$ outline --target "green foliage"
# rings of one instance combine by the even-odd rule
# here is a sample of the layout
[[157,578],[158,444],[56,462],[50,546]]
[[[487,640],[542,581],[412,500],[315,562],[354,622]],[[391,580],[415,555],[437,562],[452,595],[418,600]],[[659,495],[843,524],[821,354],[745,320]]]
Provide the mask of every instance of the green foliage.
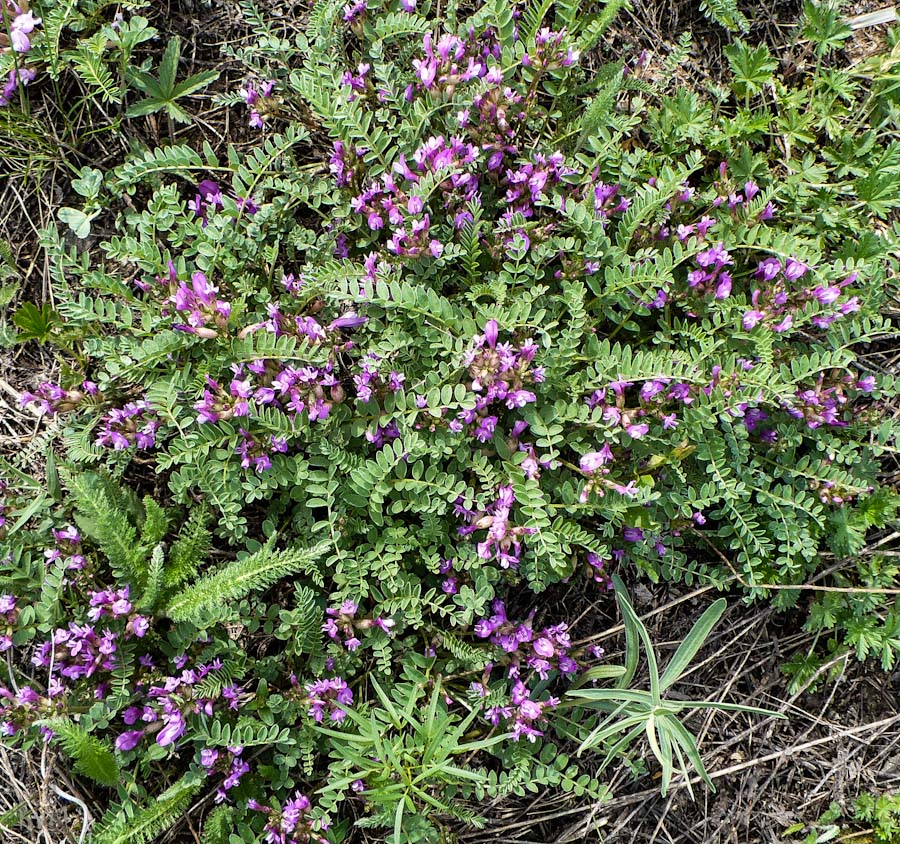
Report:
[[175,621],[198,621],[209,611],[256,590],[262,590],[292,574],[303,573],[309,575],[315,571],[315,563],[328,547],[325,542],[308,549],[286,549],[279,551],[273,549],[270,544],[256,552],[226,565],[200,578],[197,582],[182,590],[167,606],[164,612]]
[[117,812],[111,811],[102,821],[99,829],[95,831],[92,841],[96,844],[148,844],[181,819],[192,797],[199,788],[200,782],[186,777],[163,792],[145,807],[133,808],[127,813],[121,809]]
[[[616,597],[623,614],[626,637],[625,667],[615,689],[574,689],[568,694],[608,714],[582,741],[578,752],[604,745],[607,749],[603,767],[615,760],[641,735],[646,736],[651,751],[661,766],[661,792],[665,797],[675,772],[679,773],[693,795],[688,765],[695,770],[711,790],[716,790],[703,763],[696,740],[678,717],[682,712],[704,708],[743,711],[782,717],[778,714],[750,706],[710,701],[683,701],[663,697],[663,693],[680,680],[725,610],[727,601],[721,598],[714,602],[695,623],[670,660],[661,675],[648,631],[633,609],[620,579],[614,575]],[[645,651],[649,676],[649,692],[628,688],[636,670],[641,645]]]
[[[13,726],[10,743],[30,746],[48,716],[77,768],[118,787],[119,804],[97,827],[95,844],[150,844],[189,812],[194,836],[213,844],[248,844],[280,836],[286,817],[296,840],[352,837],[351,822],[392,843],[449,840],[454,825],[482,825],[478,803],[552,788],[600,803],[609,796],[603,773],[615,762],[642,771],[633,745],[644,736],[661,768],[664,793],[692,770],[713,785],[684,717],[697,709],[760,709],[675,697],[725,606],[721,598],[705,612],[663,669],[622,585],[633,578],[728,588],[799,611],[816,643],[786,665],[795,692],[855,658],[893,669],[900,647],[900,608],[885,594],[898,583],[893,551],[872,541],[896,525],[898,498],[879,470],[896,446],[895,379],[872,363],[897,332],[887,316],[897,297],[900,85],[892,59],[848,65],[839,49],[850,34],[836,5],[805,3],[796,52],[816,60],[782,74],[779,51],[736,39],[725,47],[730,77],[704,90],[668,84],[693,48],[684,32],[656,84],[639,62],[597,65],[597,48],[623,1],[533,0],[516,9],[504,0],[407,12],[394,0],[354,10],[338,0],[315,3],[302,30],[242,0],[253,41],[224,50],[254,89],[253,126],[214,147],[186,129],[161,149],[128,142],[124,159],[72,170],[71,203],[53,213],[79,239],[104,231],[88,251],[51,226],[41,235],[54,304],[19,304],[0,342],[39,341],[59,362],[59,385],[31,385],[46,431],[4,468],[0,560],[1,644],[11,643],[19,695],[0,694],[0,720]],[[190,101],[218,78],[212,69],[179,81],[181,43],[136,15],[109,25],[104,0],[49,3],[29,61],[80,90],[77,108],[127,132],[191,119]],[[602,605],[612,575],[626,633],[623,665],[609,664],[576,643],[595,614],[568,611],[568,596]],[[703,13],[732,31],[750,28],[735,2],[706,0]],[[249,114],[236,90],[214,100],[244,120]],[[21,470],[47,461],[46,487]],[[19,670],[35,654],[42,670]]]
[[453,801],[436,799],[433,793],[436,784],[461,786],[464,790],[486,782],[484,772],[470,768],[464,761],[455,759],[494,746],[505,739],[500,735],[474,742],[461,740],[479,713],[473,709],[462,721],[450,713],[442,699],[441,683],[439,676],[433,680],[428,696],[419,684],[396,686],[391,696],[373,679],[372,686],[382,706],[367,713],[346,709],[352,732],[340,733],[321,727],[321,732],[342,739],[334,745],[331,780],[318,793],[324,805],[332,805],[354,780],[367,782],[367,793],[377,812],[373,822],[393,829],[388,839],[395,844],[415,839],[412,831],[421,824],[421,816],[435,811],[477,822],[477,816],[469,815]]
[[745,98],[759,94],[767,84],[770,84],[778,64],[764,43],[752,48],[740,39],[725,48],[725,52],[734,76],[732,85],[736,96]]
[[22,342],[29,340],[43,341],[48,340],[57,321],[57,316],[49,303],[44,303],[40,309],[30,302],[26,302],[19,307],[13,317],[13,323],[19,330],[17,341]]
[[120,771],[112,751],[104,742],[89,733],[78,724],[67,718],[53,718],[43,722],[43,726],[52,731],[64,751],[73,761],[76,772],[91,779],[104,786],[113,787],[119,783]]
[[834,50],[842,47],[844,43],[852,34],[850,26],[845,22],[839,5],[831,0],[804,0],[802,9],[801,30],[803,36],[813,42],[818,56],[822,56]]
[[860,795],[853,804],[852,810],[844,810],[836,801],[812,824],[798,823],[788,828],[785,833],[791,840],[808,844],[824,844],[828,841],[857,839],[875,844],[894,844],[900,835],[900,794],[892,793],[877,794],[873,792],[867,792]]
[[99,545],[117,576],[128,581],[136,588],[140,588],[145,581],[146,573],[143,569],[146,551],[138,544],[136,530],[130,522],[121,491],[114,488],[99,475],[93,473],[73,474],[63,472],[62,479],[75,505],[79,527]]
[[706,17],[728,30],[746,32],[750,27],[750,23],[737,4],[736,0],[701,0],[700,10]]
[[220,77],[217,71],[203,71],[192,75],[180,83],[176,81],[181,47],[180,39],[176,37],[169,40],[159,66],[157,79],[142,70],[133,70],[129,77],[130,84],[146,96],[129,106],[125,116],[133,118],[164,111],[169,119],[184,123],[192,121],[190,115],[178,104],[178,100],[200,91]]

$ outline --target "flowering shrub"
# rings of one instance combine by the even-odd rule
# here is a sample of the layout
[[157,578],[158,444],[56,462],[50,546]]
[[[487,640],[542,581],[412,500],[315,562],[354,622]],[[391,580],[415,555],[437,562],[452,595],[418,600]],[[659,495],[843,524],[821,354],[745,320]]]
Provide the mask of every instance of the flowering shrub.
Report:
[[[131,814],[160,829],[202,788],[219,806],[206,825],[243,841],[344,841],[343,810],[393,830],[391,841],[437,840],[430,824],[449,817],[478,822],[466,801],[551,784],[602,799],[603,785],[572,767],[555,743],[594,734],[597,718],[567,694],[620,672],[571,636],[570,620],[513,608],[564,581],[602,599],[616,574],[637,569],[654,579],[731,583],[790,607],[810,578],[833,576],[841,584],[875,588],[893,575],[865,561],[822,572],[822,550],[849,558],[896,509],[895,495],[877,484],[877,459],[895,433],[880,406],[894,382],[867,371],[857,349],[890,330],[880,311],[892,291],[895,235],[872,230],[897,204],[896,143],[846,169],[824,167],[840,155],[826,125],[797,129],[802,102],[761,63],[783,113],[755,116],[729,101],[717,116],[692,93],[651,94],[638,62],[591,71],[590,59],[614,9],[586,16],[572,3],[525,7],[492,0],[464,20],[436,18],[415,2],[316,5],[294,55],[268,37],[235,107],[261,138],[245,159],[175,145],[134,156],[107,174],[94,171],[104,201],[122,212],[98,262],[65,248],[54,230],[44,236],[60,298],[49,337],[76,349],[62,382],[36,384],[23,402],[61,420],[69,462],[93,471],[70,477],[55,509],[56,533],[14,540],[9,592],[0,605],[0,641],[32,650],[41,680],[4,689],[0,721],[16,741],[57,740],[101,783],[128,776],[146,802],[125,791],[96,841],[123,841]],[[811,606],[810,625],[839,628],[840,644],[894,664],[896,610],[862,628],[850,623],[871,606],[852,593],[833,593]],[[102,469],[125,478],[131,460],[152,468],[166,485],[165,502],[191,512],[180,535],[171,512],[112,486]],[[782,120],[793,145],[787,168],[767,162],[764,132]],[[146,765],[165,772],[168,790],[154,802],[147,792]],[[53,588],[21,590],[44,556]],[[755,91],[737,42],[734,91]],[[229,560],[208,567],[209,527]],[[834,184],[852,171],[852,189]]]
[[[368,802],[381,810],[373,819],[388,826],[408,798],[450,816],[476,820],[459,798],[519,791],[531,780],[604,795],[598,782],[537,752],[561,698],[546,692],[549,683],[565,688],[602,656],[602,650],[574,648],[564,623],[533,632],[531,620],[509,623],[502,602],[494,602],[494,615],[474,625],[477,636],[491,639],[483,648],[434,627],[430,645],[421,648],[422,625],[395,629],[408,612],[374,616],[353,600],[331,606],[321,561],[329,542],[307,549],[274,550],[275,539],[212,570],[202,564],[211,544],[208,511],[200,507],[173,533],[174,517],[148,497],[139,502],[103,475],[65,475],[65,505],[51,507],[52,516],[74,519],[74,523],[20,538],[13,550],[19,572],[47,566],[45,579],[0,596],[0,650],[30,650],[30,667],[0,687],[0,734],[13,741],[58,743],[73,759],[78,772],[107,787],[122,783],[143,791],[145,763],[181,771],[180,779],[154,804],[111,812],[95,833],[96,842],[144,840],[130,837],[136,827],[163,828],[183,809],[183,800],[203,787],[219,807],[206,826],[228,825],[240,809],[247,826],[277,841],[326,841],[341,801]],[[513,769],[499,777],[483,766],[447,760],[495,748],[503,756],[502,742],[522,738],[535,747],[533,752],[512,754]],[[406,719],[402,722],[373,675],[369,678],[377,697],[367,701],[366,679],[373,656],[390,677],[389,642],[404,654],[399,681],[392,690]],[[440,749],[404,793],[393,787],[400,762],[376,749],[396,739],[400,758],[420,759],[436,741]],[[332,753],[331,775],[314,798],[297,790],[299,781],[315,781],[322,775],[318,755]],[[419,698],[430,695],[426,721],[411,718]],[[415,830],[425,818],[410,814],[406,825]],[[506,670],[492,677],[492,653]],[[265,640],[262,652],[252,653],[247,642]],[[369,716],[385,720],[374,737]],[[461,741],[472,730],[484,734],[480,741]],[[360,753],[364,742],[372,742],[373,753]]]

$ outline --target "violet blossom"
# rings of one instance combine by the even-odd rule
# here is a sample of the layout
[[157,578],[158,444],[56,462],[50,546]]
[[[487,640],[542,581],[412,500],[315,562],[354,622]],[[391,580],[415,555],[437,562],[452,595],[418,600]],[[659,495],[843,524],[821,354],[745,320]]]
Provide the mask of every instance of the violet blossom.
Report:
[[122,407],[110,410],[102,417],[100,430],[95,440],[97,445],[111,447],[115,450],[123,450],[133,446],[139,449],[149,449],[155,445],[156,434],[162,424],[157,413],[145,399],[128,403]]

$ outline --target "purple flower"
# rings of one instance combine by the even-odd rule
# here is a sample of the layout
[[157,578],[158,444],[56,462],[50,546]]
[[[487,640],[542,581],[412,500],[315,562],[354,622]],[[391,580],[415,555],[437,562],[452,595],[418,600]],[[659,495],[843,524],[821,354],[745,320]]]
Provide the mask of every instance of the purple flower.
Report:
[[649,431],[649,425],[646,423],[639,423],[626,425],[625,429],[629,436],[635,439],[638,439],[646,435]]
[[750,330],[763,320],[765,315],[761,311],[755,310],[751,310],[744,313],[742,320],[742,324],[745,330]]
[[626,541],[633,542],[638,542],[644,540],[644,533],[642,529],[638,527],[626,527],[623,531],[623,537]]
[[5,83],[0,91],[0,107],[8,106],[19,84],[25,86],[34,80],[36,76],[36,72],[28,68],[19,68],[18,75],[15,70],[10,70]]
[[534,652],[542,657],[547,658],[554,656],[555,650],[553,643],[547,638],[542,637],[535,640],[532,645]]
[[813,290],[813,296],[823,305],[833,304],[841,295],[841,287],[834,285],[830,286],[819,286]]
[[124,732],[118,736],[115,742],[116,749],[122,752],[130,751],[137,746],[144,734],[143,730],[133,730]]
[[796,280],[803,276],[809,269],[808,266],[793,258],[789,258],[785,264],[784,275],[790,280]]
[[346,712],[340,707],[353,705],[353,692],[341,677],[331,679],[322,679],[307,685],[309,713],[315,721],[322,722],[327,711],[331,722],[340,723],[346,716]]
[[159,746],[164,747],[171,745],[179,738],[183,735],[186,729],[186,724],[183,716],[179,710],[175,709],[163,716],[164,726],[157,735],[156,742]]
[[17,15],[13,20],[10,26],[12,47],[15,52],[24,53],[29,51],[31,47],[29,36],[33,31],[36,26],[41,24],[42,18],[35,18],[32,12],[28,11]]
[[145,616],[137,615],[130,623],[131,630],[136,638],[143,638],[149,630],[150,625],[149,621]]
[[359,327],[366,323],[368,319],[367,317],[358,315],[351,311],[333,321],[329,326],[330,329],[335,330],[345,328],[354,328]]
[[605,444],[600,451],[591,452],[582,456],[579,462],[579,467],[583,473],[590,474],[596,471],[611,460],[613,456],[608,444]]
[[524,407],[525,405],[536,401],[536,396],[533,392],[525,390],[517,390],[507,394],[506,404],[509,409],[515,408]]
[[123,450],[135,445],[138,449],[148,449],[154,446],[156,433],[162,424],[156,412],[146,400],[127,403],[124,407],[111,410],[103,417],[100,431],[96,438],[96,444],[111,447],[115,450]]

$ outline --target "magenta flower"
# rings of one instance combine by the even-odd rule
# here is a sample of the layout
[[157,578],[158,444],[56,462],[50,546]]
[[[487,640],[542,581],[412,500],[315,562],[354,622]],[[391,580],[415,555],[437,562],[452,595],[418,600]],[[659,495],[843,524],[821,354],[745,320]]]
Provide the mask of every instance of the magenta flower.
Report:
[[613,456],[608,444],[604,444],[603,448],[599,451],[589,453],[582,456],[579,463],[580,470],[588,475],[596,471],[611,460]]
[[144,734],[143,730],[135,730],[122,733],[117,738],[115,742],[116,749],[122,752],[126,752],[135,748],[139,743]]
[[12,21],[10,26],[11,42],[13,50],[20,53],[24,53],[29,51],[31,47],[29,36],[37,26],[41,24],[42,18],[35,18],[32,12],[28,11],[17,15]]
[[339,723],[345,719],[346,713],[340,706],[350,706],[353,702],[353,692],[341,677],[336,678],[319,680],[306,686],[308,697],[309,712],[315,721],[322,722],[327,710],[329,720],[335,723]]
[[163,715],[164,726],[157,735],[156,742],[159,746],[164,747],[171,745],[181,737],[186,730],[186,723],[181,712],[174,708],[171,712]]
[[792,280],[796,280],[803,276],[809,269],[809,267],[801,262],[793,258],[789,258],[785,265],[784,274],[787,279]]

